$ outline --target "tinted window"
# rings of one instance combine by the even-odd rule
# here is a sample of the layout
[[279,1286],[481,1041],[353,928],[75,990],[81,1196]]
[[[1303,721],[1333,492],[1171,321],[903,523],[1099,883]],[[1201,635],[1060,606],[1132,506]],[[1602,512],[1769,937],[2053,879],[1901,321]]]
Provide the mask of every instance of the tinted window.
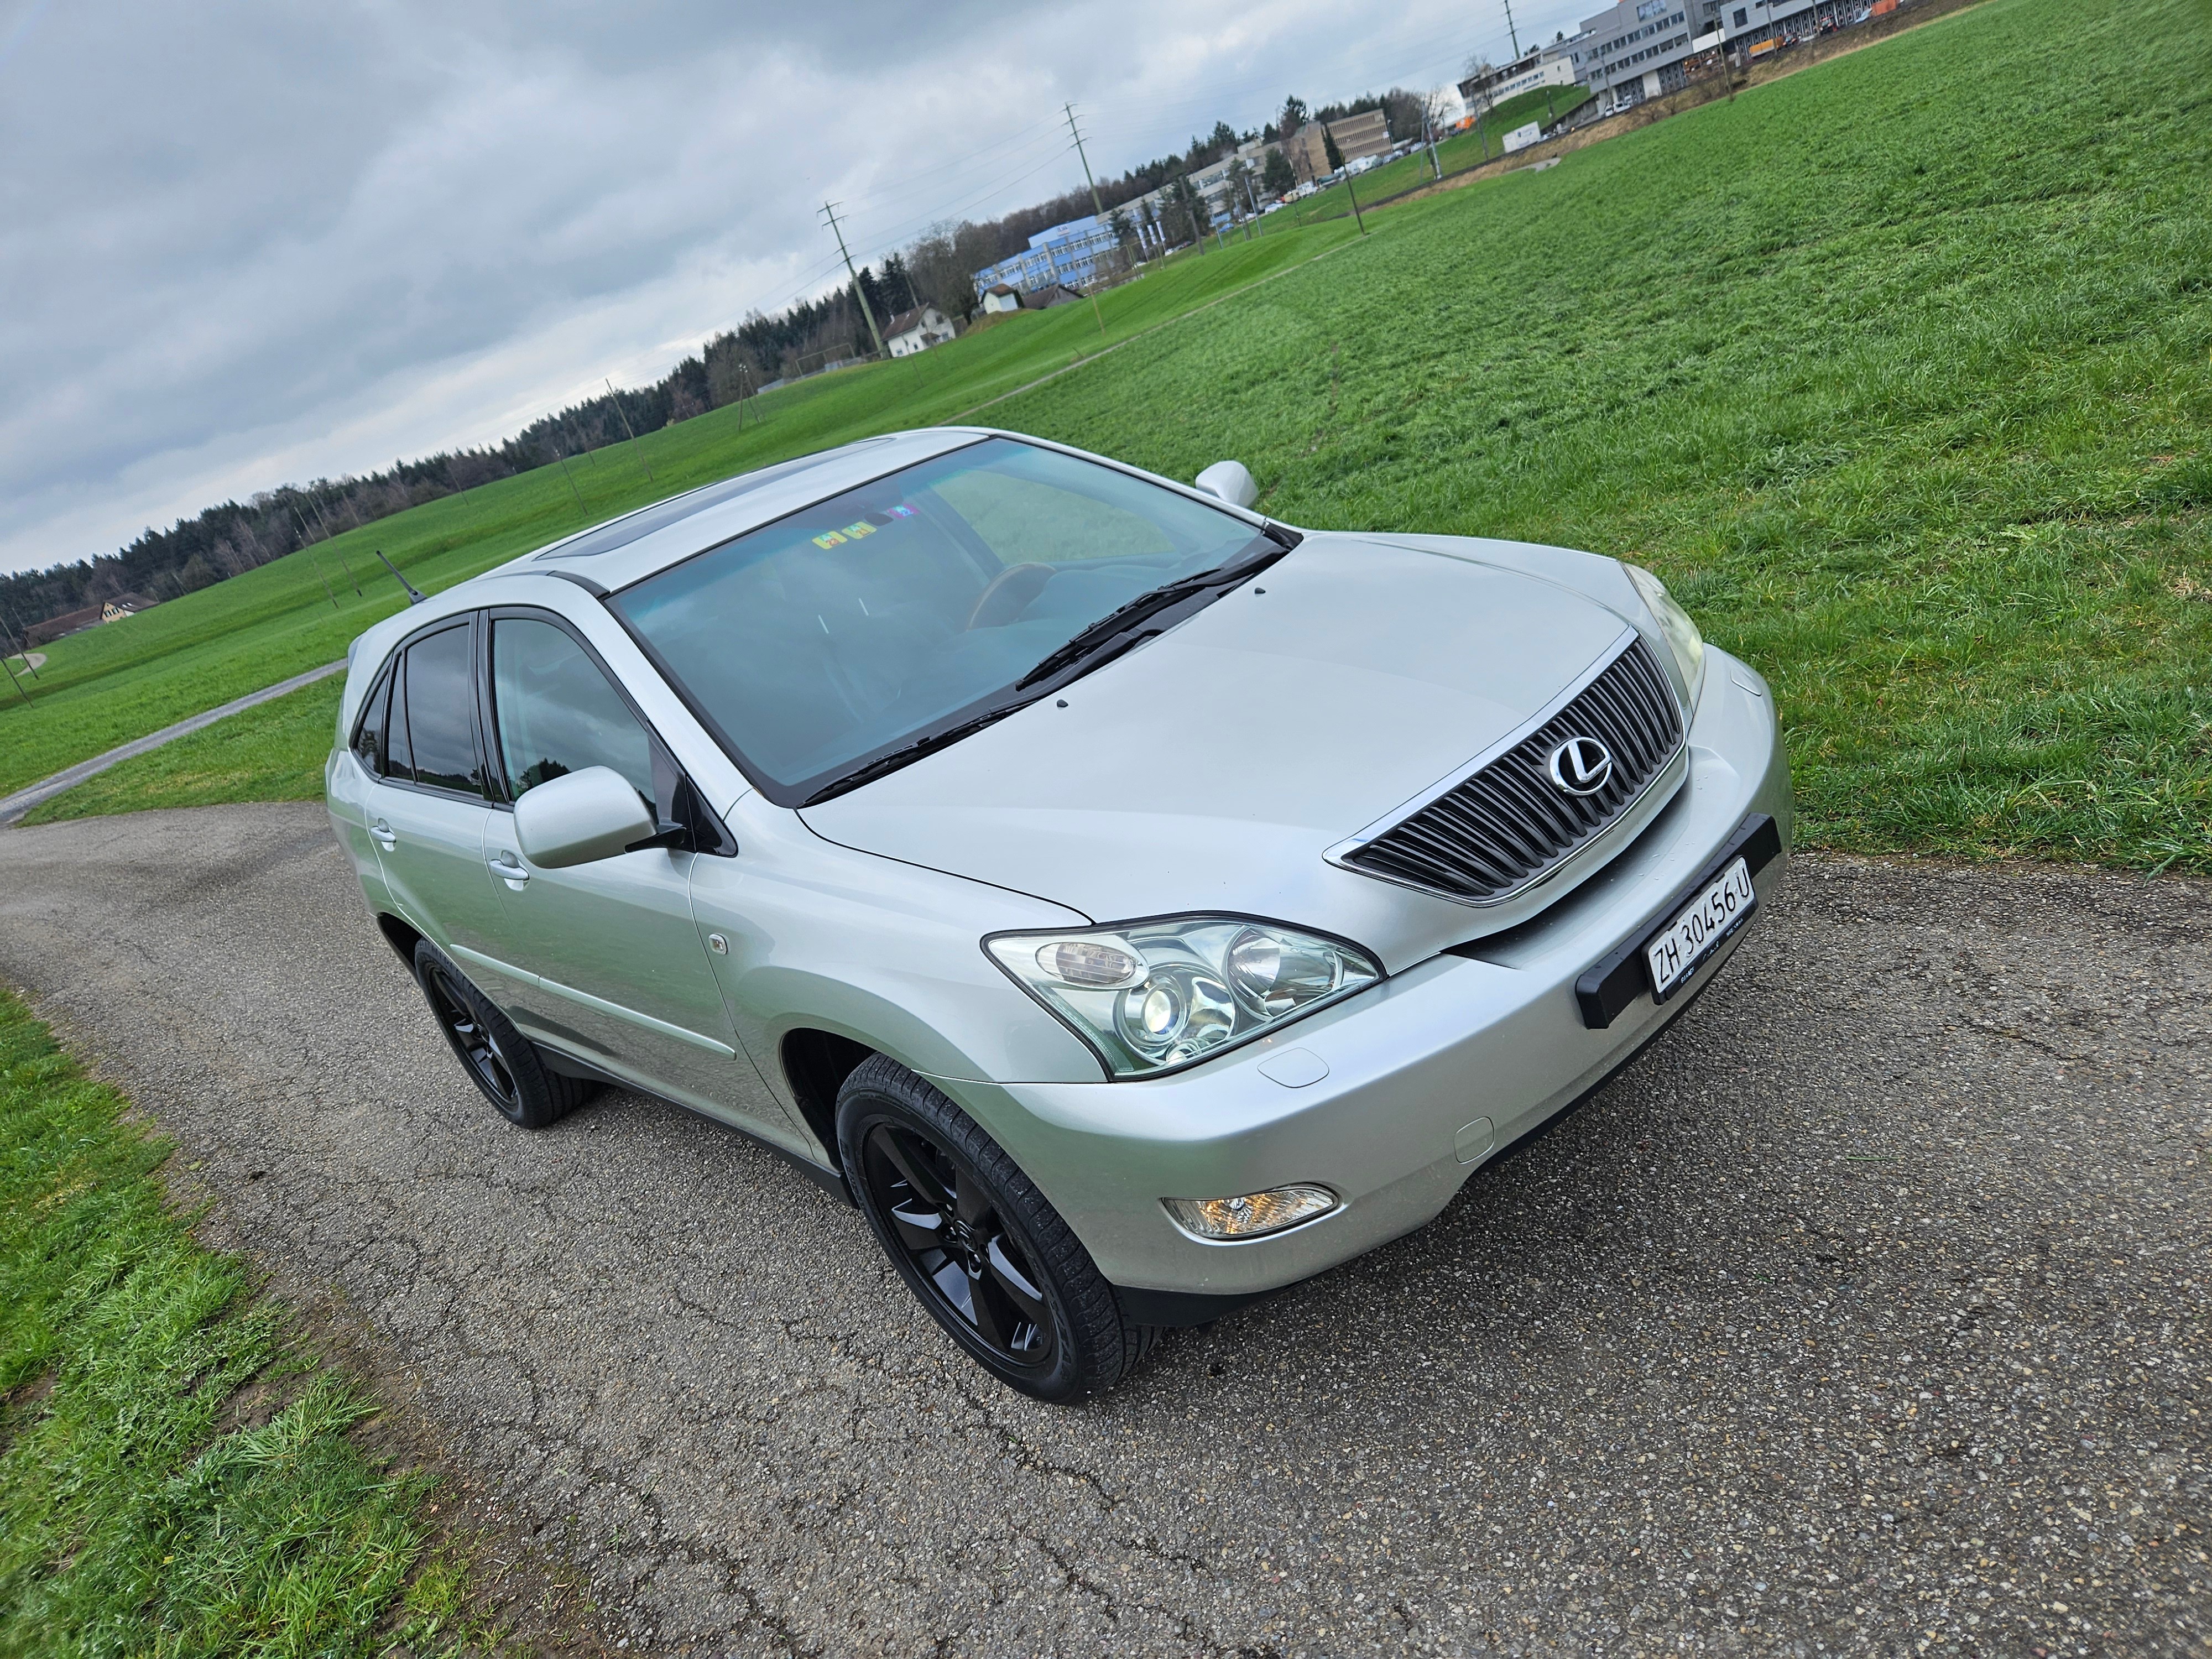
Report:
[[629,781],[651,807],[655,798],[652,745],[647,734],[591,657],[561,627],[527,618],[500,617],[494,622],[492,652],[495,717],[507,789],[516,798],[542,782],[592,766],[609,766]]
[[352,747],[361,763],[374,774],[384,770],[383,740],[393,670],[388,666],[379,677],[365,702]]
[[417,782],[473,793],[481,793],[482,780],[476,745],[470,628],[463,625],[428,636],[407,648],[404,665],[404,695],[414,776]]
[[1031,668],[1094,622],[1158,586],[1234,562],[1261,539],[1249,520],[1109,467],[1011,440],[992,439],[892,474],[732,541],[629,588],[611,602],[776,799],[790,802],[927,729],[1002,702]]

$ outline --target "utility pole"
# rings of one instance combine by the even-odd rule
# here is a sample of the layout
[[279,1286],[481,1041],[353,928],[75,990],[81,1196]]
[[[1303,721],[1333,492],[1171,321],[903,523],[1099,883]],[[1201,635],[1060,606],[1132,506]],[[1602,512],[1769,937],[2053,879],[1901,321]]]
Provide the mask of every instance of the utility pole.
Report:
[[[1099,225],[1103,226],[1105,216],[1092,173],[1089,167],[1081,134],[1073,111],[1072,102],[1063,106],[1093,200],[1095,215]],[[1096,292],[1097,261],[1094,253],[1091,265],[1092,272],[1091,292],[1089,295],[1094,312],[1094,318],[1103,336],[1106,331]]]
[[12,611],[6,614],[8,636],[11,642],[19,644],[21,648],[18,653],[27,671],[36,679],[40,678],[35,666],[31,661],[27,634],[17,625]]
[[835,214],[835,204],[825,201],[823,211],[836,237],[857,299],[862,310],[878,355],[887,355],[884,343],[843,240],[841,228]]
[[1512,43],[1514,58],[1516,61],[1522,57],[1517,40],[1517,30],[1515,25],[1510,9],[1510,0],[1503,0],[1505,14],[1509,27],[1509,34]]
[[635,433],[621,403],[619,395],[611,386],[611,376],[605,379],[610,396],[624,426],[625,431],[633,445],[633,452],[650,482],[655,482],[648,464],[644,458],[641,448],[637,443]]
[[1361,216],[1353,185],[1352,173],[1347,170],[1344,181],[1358,229],[1358,235],[1364,236],[1364,219]]
[[[29,707],[31,701],[15,675],[13,667],[6,664],[4,659],[0,659],[0,666],[4,666],[13,685],[26,705]],[[27,668],[27,657],[25,663]]]

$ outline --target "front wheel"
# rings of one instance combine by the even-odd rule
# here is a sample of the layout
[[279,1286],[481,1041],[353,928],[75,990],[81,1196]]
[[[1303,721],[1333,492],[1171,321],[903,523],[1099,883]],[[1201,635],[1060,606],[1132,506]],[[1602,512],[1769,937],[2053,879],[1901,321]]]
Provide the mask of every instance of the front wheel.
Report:
[[1060,1401],[1109,1389],[1148,1348],[1154,1332],[1126,1321],[1115,1292],[1066,1224],[1004,1151],[942,1093],[891,1060],[877,1055],[854,1070],[839,1092],[836,1126],[840,1156],[854,1194],[883,1248],[923,1306],[973,1358],[1008,1386],[1042,1401]]

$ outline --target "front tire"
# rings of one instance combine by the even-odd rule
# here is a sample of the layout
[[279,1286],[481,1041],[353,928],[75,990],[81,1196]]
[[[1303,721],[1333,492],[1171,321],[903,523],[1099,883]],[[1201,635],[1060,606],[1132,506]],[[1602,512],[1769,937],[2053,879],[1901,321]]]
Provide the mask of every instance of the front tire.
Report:
[[874,1056],[853,1071],[838,1093],[837,1147],[849,1184],[878,1240],[922,1305],[969,1355],[1007,1386],[1043,1401],[1066,1401],[1111,1388],[1149,1347],[1155,1332],[1127,1321],[1115,1292],[1073,1232],[1010,1157],[939,1091],[885,1057]]
[[471,1081],[502,1115],[519,1127],[534,1130],[550,1127],[590,1097],[594,1085],[555,1073],[544,1066],[535,1048],[428,939],[417,940],[413,955],[414,971],[438,1024]]

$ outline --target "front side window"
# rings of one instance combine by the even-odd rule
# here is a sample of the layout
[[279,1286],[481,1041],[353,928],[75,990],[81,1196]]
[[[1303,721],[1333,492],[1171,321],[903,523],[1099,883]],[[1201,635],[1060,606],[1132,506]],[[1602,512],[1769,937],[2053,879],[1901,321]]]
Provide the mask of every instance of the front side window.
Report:
[[609,602],[771,799],[793,805],[871,761],[992,709],[1025,701],[1023,679],[1107,616],[1158,589],[1281,549],[1241,517],[1109,467],[1012,440],[991,438],[888,476],[740,537],[626,589]]
[[[482,793],[483,780],[475,736],[474,690],[471,670],[471,629],[465,623],[418,639],[405,651],[402,682],[412,775],[417,783],[475,794]],[[400,774],[395,742],[392,770]]]
[[494,620],[491,647],[494,714],[507,787],[513,799],[554,778],[595,766],[610,767],[632,784],[650,807],[655,800],[652,746],[647,732],[592,658],[567,631],[546,621],[502,616]]

